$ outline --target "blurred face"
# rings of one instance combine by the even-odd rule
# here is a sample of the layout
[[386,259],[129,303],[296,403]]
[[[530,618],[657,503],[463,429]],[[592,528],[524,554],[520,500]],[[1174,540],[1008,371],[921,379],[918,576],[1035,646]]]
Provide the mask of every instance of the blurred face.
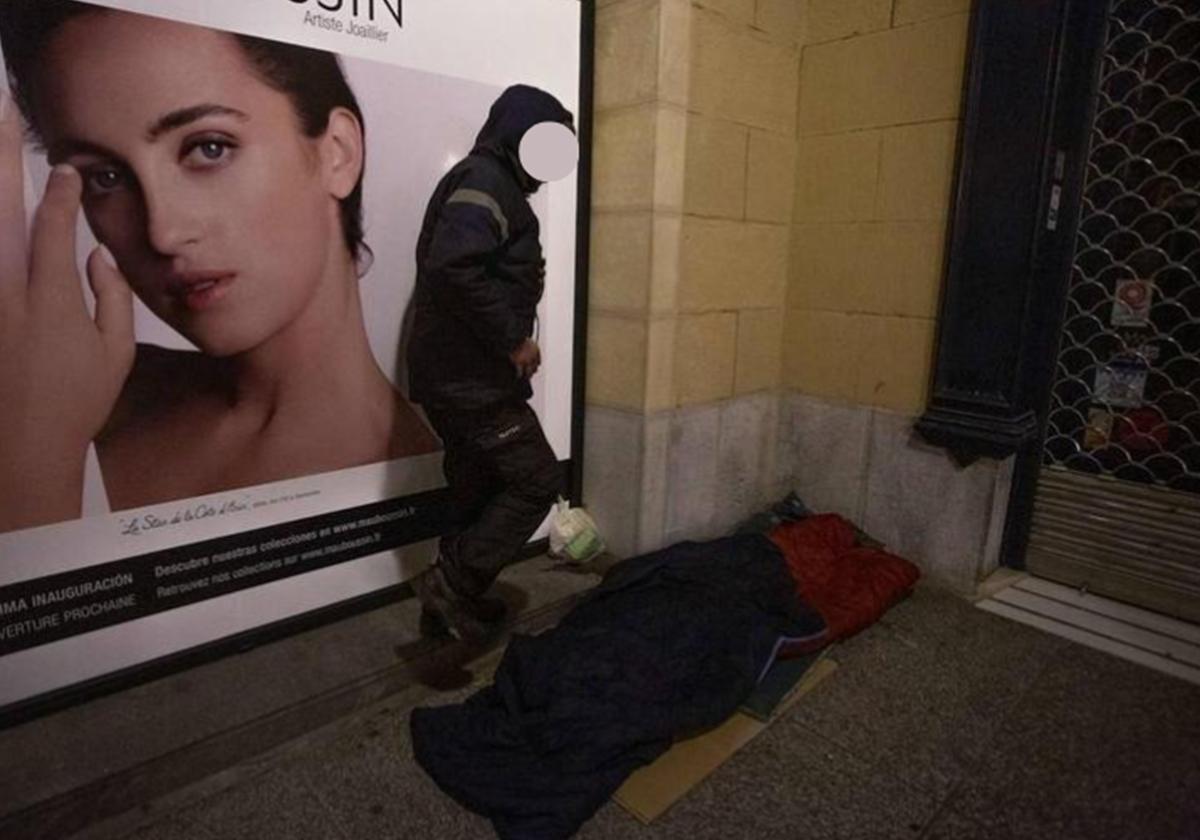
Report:
[[155,313],[210,355],[225,356],[248,351],[282,330],[314,304],[320,288],[347,258],[338,212],[340,186],[332,182],[323,159],[322,138],[305,138],[289,99],[260,80],[234,38],[212,30],[120,12],[96,12],[68,21],[52,38],[38,68],[39,93],[34,108],[52,163],[70,163],[82,172],[84,212],[97,238],[110,248],[138,297]]

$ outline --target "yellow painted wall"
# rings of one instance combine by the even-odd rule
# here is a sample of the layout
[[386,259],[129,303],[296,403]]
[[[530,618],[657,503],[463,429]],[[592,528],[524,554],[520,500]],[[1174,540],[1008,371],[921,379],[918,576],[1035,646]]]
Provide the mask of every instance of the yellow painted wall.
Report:
[[933,344],[960,108],[970,0],[598,0],[588,403],[646,413],[786,387],[819,397],[916,414],[924,407]]
[[688,75],[690,7],[685,0],[599,0],[597,9],[592,213],[587,394],[588,404],[643,412],[659,400],[659,392],[670,391],[674,334],[667,335],[665,314],[673,311],[678,259],[680,196],[684,161],[681,151]]
[[597,13],[596,92],[588,392],[588,404],[650,412],[778,388],[789,269],[803,3],[792,0],[600,0]]
[[800,72],[795,190],[783,357],[784,385],[811,395],[916,414],[925,408],[955,157],[968,24],[969,0],[809,0]]

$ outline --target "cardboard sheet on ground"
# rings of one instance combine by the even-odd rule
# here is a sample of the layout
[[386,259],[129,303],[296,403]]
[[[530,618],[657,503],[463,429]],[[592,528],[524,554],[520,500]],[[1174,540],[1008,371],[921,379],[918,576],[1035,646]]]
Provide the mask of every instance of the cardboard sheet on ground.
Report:
[[831,659],[823,658],[811,666],[789,694],[776,706],[773,714],[765,721],[739,710],[718,727],[694,738],[678,742],[654,762],[635,771],[613,796],[614,800],[645,824],[652,822],[784,713],[796,702],[837,669],[837,663]]

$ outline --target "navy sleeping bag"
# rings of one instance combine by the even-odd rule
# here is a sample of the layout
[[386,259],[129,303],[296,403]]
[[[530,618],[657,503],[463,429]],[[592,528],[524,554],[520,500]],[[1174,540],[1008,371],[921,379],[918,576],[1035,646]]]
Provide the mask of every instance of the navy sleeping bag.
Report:
[[619,563],[556,627],[537,636],[514,636],[498,668],[493,684],[460,704],[414,710],[410,719],[416,760],[444,790],[466,807],[489,818],[502,840],[558,840],[572,836],[635,768],[651,762],[678,740],[719,725],[750,695],[784,637],[819,643],[826,637],[823,619],[798,599],[781,552],[762,535],[742,535],[701,543],[684,543]]

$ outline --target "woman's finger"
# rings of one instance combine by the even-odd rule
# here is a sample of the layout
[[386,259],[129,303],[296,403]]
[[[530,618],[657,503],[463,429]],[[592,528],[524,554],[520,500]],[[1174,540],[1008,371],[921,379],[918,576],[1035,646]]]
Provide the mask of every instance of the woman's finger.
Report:
[[35,214],[30,251],[30,294],[35,298],[56,305],[85,307],[83,293],[76,266],[76,229],[82,193],[82,180],[78,171],[69,165],[57,165],[51,172],[43,199]]
[[0,89],[0,298],[24,293],[28,275],[26,222],[24,200],[23,142],[21,120],[15,104],[7,90]]
[[110,352],[121,362],[132,362],[134,350],[134,327],[132,290],[118,268],[110,251],[104,246],[98,246],[90,255],[87,264],[88,280],[96,299],[95,322]]

